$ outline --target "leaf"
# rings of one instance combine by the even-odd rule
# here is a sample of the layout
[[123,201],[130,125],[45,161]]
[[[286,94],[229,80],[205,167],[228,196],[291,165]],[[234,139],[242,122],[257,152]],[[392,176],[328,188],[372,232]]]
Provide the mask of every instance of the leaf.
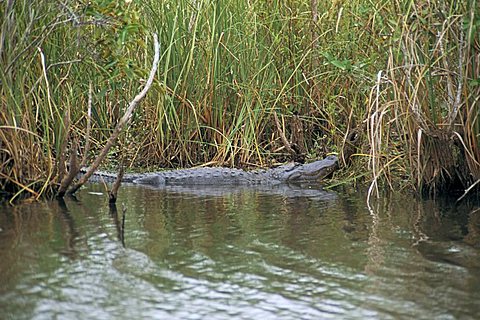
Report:
[[329,64],[331,64],[340,69],[345,71],[346,70],[351,70],[352,68],[352,62],[349,60],[348,59],[344,60],[339,60],[332,56],[330,53],[326,52],[322,52],[321,54],[327,59]]
[[470,85],[472,86],[476,86],[480,85],[480,78],[476,78],[478,79],[474,79],[470,81]]
[[330,61],[330,63],[338,68],[342,69],[343,70],[350,70],[352,66],[350,60],[345,60],[341,61],[337,60],[334,60]]

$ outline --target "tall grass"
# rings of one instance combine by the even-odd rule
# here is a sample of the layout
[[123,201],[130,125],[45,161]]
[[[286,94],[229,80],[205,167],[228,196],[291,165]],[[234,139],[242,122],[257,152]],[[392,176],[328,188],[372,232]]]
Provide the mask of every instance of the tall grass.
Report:
[[[299,1],[265,3],[261,1],[165,1],[160,4],[151,2],[148,22],[162,35],[165,49],[163,75],[164,94],[158,101],[157,106],[146,106],[146,112],[156,119],[147,130],[148,142],[140,144],[152,147],[144,150],[149,156],[161,150],[168,153],[164,161],[183,166],[200,161],[231,164],[266,163],[274,155],[281,156],[287,154],[274,121],[274,112],[282,119],[282,130],[291,136],[294,119],[300,119],[303,140],[293,142],[300,145],[299,149],[314,153],[316,148],[320,156],[339,142],[346,129],[344,123],[351,117],[353,106],[361,106],[372,80],[369,75],[378,56],[378,46],[366,47],[366,43],[373,43],[371,32],[361,31],[366,25],[354,23],[353,14],[362,5],[364,15],[371,8],[370,4],[352,3],[344,10],[336,6],[317,9],[324,13],[314,26],[309,2]],[[375,27],[373,32],[380,35],[385,27]],[[344,18],[339,11],[348,12],[353,16]],[[317,29],[316,38],[312,38],[312,29]],[[353,28],[360,32],[350,34]]]
[[[64,2],[12,0],[2,2],[0,36],[0,104],[0,182],[2,189],[14,194],[28,193],[38,197],[46,193],[53,194],[65,170],[67,154],[77,139],[80,143],[79,153],[83,154],[89,83],[93,85],[92,132],[92,155],[108,138],[127,105],[145,79],[150,67],[149,32],[156,31],[161,44],[160,68],[156,81],[118,146],[110,155],[110,166],[121,162],[133,167],[152,168],[190,166],[204,163],[232,166],[266,165],[299,157],[320,157],[329,152],[339,152],[352,169],[344,172],[343,179],[354,180],[373,169],[372,182],[395,185],[399,180],[420,189],[441,183],[438,177],[449,177],[463,154],[466,164],[462,185],[467,186],[479,178],[478,113],[478,5],[474,2],[432,1],[428,7],[414,1],[336,1],[330,2],[302,1],[164,0]],[[435,147],[437,136],[452,138],[455,145],[450,151],[455,157],[451,169],[442,162],[433,167],[432,155],[440,159]]]
[[412,2],[407,3],[399,1],[395,3],[395,11],[404,13],[395,21],[392,45],[388,51],[388,62],[385,68],[378,73],[377,83],[372,89],[367,117],[371,164],[374,174],[374,188],[376,178],[382,176],[388,179],[403,177],[419,190],[428,192],[445,191],[454,188],[466,188],[476,181],[480,179],[480,155],[478,116],[479,112],[478,99],[480,95],[479,76],[479,11],[476,1],[464,2],[449,2],[437,1],[429,4]]

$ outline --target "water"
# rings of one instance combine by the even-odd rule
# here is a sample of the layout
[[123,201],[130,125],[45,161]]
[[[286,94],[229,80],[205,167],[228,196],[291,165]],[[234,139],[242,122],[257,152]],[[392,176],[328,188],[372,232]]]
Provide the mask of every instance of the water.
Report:
[[14,207],[0,207],[0,319],[326,319],[330,318],[355,319],[375,318],[388,319],[475,319],[480,313],[480,212],[476,203],[455,205],[447,201],[420,201],[409,195],[386,196],[368,209],[363,192],[328,193],[308,188],[247,189],[217,188],[179,188],[160,190],[129,186],[120,188],[118,209],[109,208],[102,186],[92,185],[79,192],[77,200],[68,198],[63,202],[56,201],[25,204]]

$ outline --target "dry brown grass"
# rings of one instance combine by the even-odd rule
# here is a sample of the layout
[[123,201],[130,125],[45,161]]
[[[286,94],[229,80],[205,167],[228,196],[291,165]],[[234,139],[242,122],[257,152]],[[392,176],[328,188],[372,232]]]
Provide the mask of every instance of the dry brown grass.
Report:
[[[371,190],[374,190],[379,176],[383,175],[388,184],[395,175],[389,174],[393,170],[400,172],[419,190],[433,192],[467,188],[480,178],[479,127],[478,121],[480,88],[478,84],[479,38],[467,27],[480,19],[474,15],[475,6],[468,9],[458,4],[447,7],[447,3],[440,1],[432,1],[427,7],[426,3],[412,2],[408,10],[409,14],[401,16],[397,22],[398,32],[398,41],[393,42],[389,55],[389,62],[386,69],[378,74],[377,83],[371,92],[367,120],[367,131],[370,148],[370,166],[373,172],[373,181]],[[397,5],[400,12],[402,3],[398,2]]]

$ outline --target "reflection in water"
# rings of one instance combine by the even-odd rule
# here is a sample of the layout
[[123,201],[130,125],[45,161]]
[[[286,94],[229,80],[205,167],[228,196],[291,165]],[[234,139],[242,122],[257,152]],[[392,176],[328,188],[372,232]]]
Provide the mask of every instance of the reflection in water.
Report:
[[471,210],[469,216],[467,226],[467,233],[464,238],[463,240],[468,244],[477,248],[480,248],[480,207]]
[[[424,204],[424,210],[419,210],[415,229],[419,235],[418,239],[414,246],[425,258],[467,268],[480,269],[480,239],[479,234],[480,226],[479,209],[478,205],[462,202],[463,203],[453,205],[454,201],[442,202],[441,200],[434,201],[426,201]],[[427,209],[430,214],[425,214]],[[435,202],[440,202],[440,206]]]
[[71,199],[0,208],[0,310],[3,318],[20,319],[34,318],[115,319],[147,318],[208,319],[242,318],[303,319],[346,318],[473,318],[479,313],[480,283],[479,209],[477,204],[421,201],[398,195],[372,201],[372,208],[367,208],[363,193],[339,194],[311,188],[290,186],[275,188],[186,188],[160,189],[126,186],[118,194],[125,204],[120,215],[115,206],[109,207],[105,196],[99,196],[100,187],[93,185],[78,195],[80,200]]
[[63,232],[66,239],[65,249],[61,253],[72,259],[76,257],[75,245],[75,241],[76,241],[79,235],[76,229],[74,220],[69,212],[66,204],[64,199],[57,199],[54,203],[58,204],[58,208],[52,207],[53,211],[59,211],[61,217],[64,222],[66,227]]
[[365,267],[365,272],[368,274],[375,274],[380,268],[383,265],[385,252],[384,253],[385,244],[384,240],[379,236],[379,228],[381,223],[379,213],[380,200],[377,203],[377,208],[373,209],[369,204],[368,206],[368,210],[372,219],[371,222],[371,226],[368,241],[368,247],[367,252],[368,262]]
[[109,203],[109,212],[111,217],[112,217],[114,225],[115,225],[117,233],[117,238],[121,243],[124,248],[125,248],[125,240],[124,236],[125,224],[125,215],[126,209],[124,206],[122,213],[121,222],[119,219],[118,215],[118,211],[115,203]]

